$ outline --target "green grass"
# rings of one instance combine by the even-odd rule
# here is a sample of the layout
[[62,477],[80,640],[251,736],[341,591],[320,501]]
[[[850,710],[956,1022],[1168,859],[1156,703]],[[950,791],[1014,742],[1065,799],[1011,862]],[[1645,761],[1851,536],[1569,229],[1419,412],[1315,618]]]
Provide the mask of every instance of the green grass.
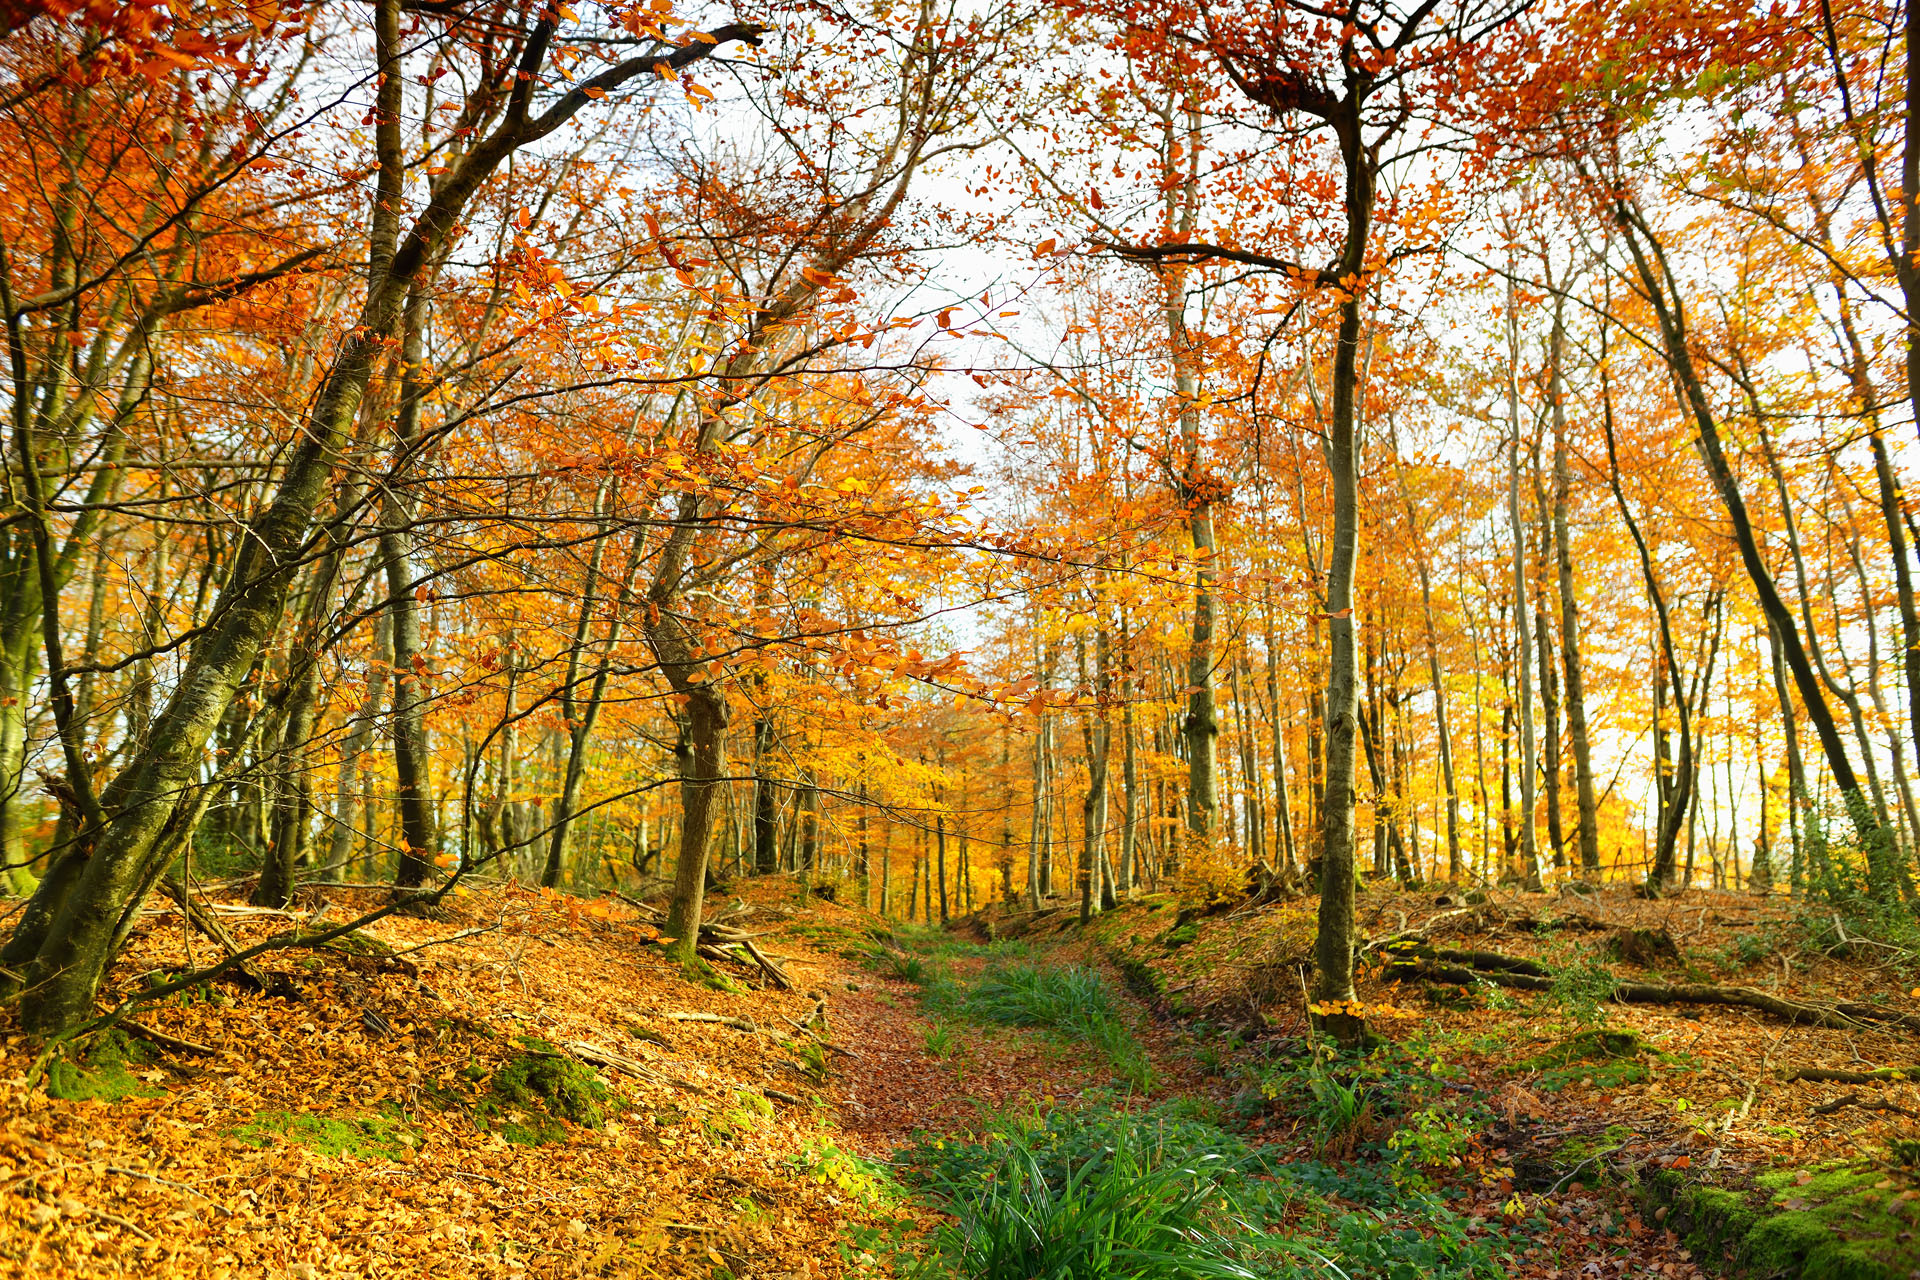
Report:
[[1469,1240],[1467,1222],[1425,1191],[1405,1189],[1366,1166],[1331,1167],[1257,1151],[1188,1107],[1170,1106],[1143,1112],[1096,1106],[1047,1114],[990,1118],[982,1132],[957,1139],[925,1139],[904,1154],[908,1181],[952,1218],[926,1245],[920,1274],[983,1280],[1115,1280],[1136,1277],[1171,1280],[1266,1277],[1283,1280],[1434,1277],[1438,1280],[1481,1280],[1505,1274],[1497,1254],[1500,1239]]
[[928,989],[929,1002],[954,1007],[954,1011],[976,1020],[1018,1027],[1042,1028],[1091,1043],[1109,1060],[1119,1081],[1140,1092],[1152,1087],[1153,1066],[1119,1012],[1120,1002],[1099,972],[1080,966],[1049,966],[1023,962],[990,965],[970,988],[957,991],[957,984]]
[[948,1023],[938,1022],[927,1028],[923,1037],[924,1046],[929,1056],[940,1059],[955,1057],[962,1049],[961,1037],[957,1029]]

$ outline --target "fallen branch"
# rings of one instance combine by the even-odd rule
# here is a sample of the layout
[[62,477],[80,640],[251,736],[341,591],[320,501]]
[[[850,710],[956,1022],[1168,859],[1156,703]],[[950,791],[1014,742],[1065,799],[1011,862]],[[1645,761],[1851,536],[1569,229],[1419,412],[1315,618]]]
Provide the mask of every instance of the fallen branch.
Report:
[[681,1022],[690,1022],[713,1023],[730,1026],[749,1033],[759,1033],[760,1029],[751,1019],[704,1012],[667,1012],[662,1015],[670,1020]]
[[496,931],[505,925],[503,919],[492,924],[466,929],[445,937],[429,939],[403,949],[389,952],[382,959],[396,959],[433,946],[449,944],[471,937]]
[[792,1106],[803,1107],[809,1105],[805,1100],[794,1095],[768,1087],[762,1087],[762,1093],[771,1100],[785,1103]]
[[739,942],[746,951],[755,961],[773,984],[781,990],[792,990],[793,983],[786,973],[748,939],[743,937]]
[[154,1236],[137,1224],[124,1217],[91,1207],[85,1207],[83,1211],[90,1216],[124,1228],[132,1232],[145,1241],[150,1242],[154,1240]]
[[178,905],[190,923],[225,952],[230,967],[234,968],[258,989],[264,990],[266,984],[259,974],[246,964],[238,942],[213,913],[197,900],[179,883],[171,879],[161,879],[159,890]]
[[1920,1066],[1881,1068],[1862,1072],[1827,1068],[1799,1068],[1785,1074],[1784,1079],[1787,1083],[1802,1080],[1808,1081],[1853,1084],[1862,1084],[1920,1079]]
[[705,1087],[695,1082],[655,1070],[649,1065],[607,1049],[584,1042],[568,1042],[563,1047],[582,1061],[623,1071],[640,1078],[662,1081],[691,1092],[704,1093]]
[[786,1021],[828,1051],[836,1053],[854,1060],[861,1060],[861,1055],[856,1052],[838,1045],[820,1035],[807,1024],[783,1015],[779,1015]]
[[1479,971],[1517,974],[1548,979],[1550,984],[1553,972],[1545,966],[1528,959],[1484,951],[1434,948],[1413,944],[1393,948],[1389,953],[1390,963],[1398,963],[1400,957],[1411,956],[1416,958],[1460,965]]
[[1394,948],[1397,943],[1417,941],[1429,935],[1440,925],[1447,921],[1469,913],[1473,908],[1462,907],[1441,913],[1412,928],[1405,928],[1384,938],[1364,944],[1367,951],[1383,951]]
[[1859,1095],[1849,1093],[1827,1103],[1811,1107],[1810,1112],[1817,1115],[1830,1115],[1849,1106],[1856,1106],[1862,1109],[1895,1113],[1908,1118],[1915,1118],[1918,1114],[1908,1109],[1880,1099],[1862,1099]]
[[[1894,1026],[1920,1031],[1920,1017],[1895,1013],[1867,1004],[1843,1003],[1833,1006],[1813,1005],[1778,997],[1751,987],[1627,982],[1616,985],[1610,998],[1619,1003],[1653,1004],[1709,1004],[1751,1008],[1792,1022],[1853,1031],[1869,1025]],[[1514,989],[1545,991],[1553,988],[1554,979],[1511,969],[1495,970],[1447,963],[1434,959],[1421,959],[1413,962],[1395,961],[1388,966],[1391,974],[1466,986],[1482,981]],[[1531,964],[1511,957],[1501,957],[1512,963]]]
[[122,1020],[121,1025],[139,1037],[162,1047],[185,1053],[210,1056],[218,1052],[212,1047],[161,1032],[130,1018]]

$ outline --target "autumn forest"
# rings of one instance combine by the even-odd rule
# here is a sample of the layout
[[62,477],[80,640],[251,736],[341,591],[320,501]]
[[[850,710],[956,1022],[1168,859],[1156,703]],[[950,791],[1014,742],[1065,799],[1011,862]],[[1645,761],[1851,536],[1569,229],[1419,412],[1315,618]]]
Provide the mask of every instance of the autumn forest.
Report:
[[1354,901],[1379,885],[1603,885],[1851,896],[1911,912],[1919,835],[1920,627],[1910,498],[1920,377],[1920,84],[1901,7],[1446,3],[782,3],[746,8],[407,0],[115,5],[19,0],[2,7],[0,310],[6,319],[7,481],[0,524],[0,850],[15,906],[1,960],[25,1029],[55,1033],[90,1018],[102,977],[149,897],[245,876],[254,905],[283,908],[312,883],[390,883],[410,910],[469,877],[671,900],[667,930],[692,961],[706,885],[765,875],[906,922],[1060,899],[1084,919],[1158,886],[1316,900],[1317,991],[1334,1034],[1352,1037]]

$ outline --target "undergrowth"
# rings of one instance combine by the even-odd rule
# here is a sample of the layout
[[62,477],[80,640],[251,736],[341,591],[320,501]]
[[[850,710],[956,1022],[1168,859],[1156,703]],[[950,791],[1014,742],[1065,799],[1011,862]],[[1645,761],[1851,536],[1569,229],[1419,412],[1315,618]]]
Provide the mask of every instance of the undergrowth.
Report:
[[1042,965],[1029,962],[997,962],[989,964],[971,984],[942,974],[923,985],[923,1004],[931,1014],[1010,1026],[1046,1029],[1090,1043],[1100,1050],[1112,1067],[1117,1080],[1132,1090],[1145,1091],[1153,1085],[1153,1070],[1150,1060],[1120,1013],[1120,1002],[1101,973],[1081,966]]
[[1140,1112],[1113,1106],[996,1118],[979,1132],[957,1139],[924,1138],[905,1154],[908,1181],[952,1217],[926,1245],[919,1274],[985,1280],[1104,1280],[1125,1275],[1194,1280],[1228,1277],[1398,1279],[1420,1276],[1457,1280],[1505,1275],[1503,1239],[1469,1240],[1467,1222],[1427,1189],[1309,1161],[1289,1161],[1249,1145],[1186,1103]]

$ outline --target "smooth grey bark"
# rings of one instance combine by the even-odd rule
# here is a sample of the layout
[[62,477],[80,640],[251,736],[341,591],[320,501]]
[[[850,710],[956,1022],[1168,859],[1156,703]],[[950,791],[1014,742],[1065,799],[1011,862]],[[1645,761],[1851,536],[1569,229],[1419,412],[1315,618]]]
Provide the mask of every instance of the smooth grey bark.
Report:
[[1270,583],[1264,585],[1266,606],[1265,617],[1265,680],[1269,709],[1270,749],[1274,779],[1278,839],[1282,858],[1281,870],[1291,876],[1298,866],[1292,822],[1285,735],[1285,718],[1282,714]]
[[[1650,551],[1621,486],[1612,408],[1611,384],[1606,362],[1608,347],[1607,326],[1601,326],[1602,421],[1607,451],[1609,485],[1640,558],[1643,582],[1656,611],[1662,671],[1655,672],[1655,791],[1661,802],[1656,851],[1648,879],[1649,888],[1662,892],[1671,886],[1676,862],[1677,841],[1689,807],[1693,768],[1692,734],[1686,694],[1681,679],[1667,604],[1659,585]],[[1671,774],[1667,773],[1659,695],[1661,689],[1670,685],[1677,710],[1679,734],[1679,760]]]
[[[389,661],[390,623],[384,611],[376,616],[373,647],[367,663],[366,690],[344,745],[336,777],[329,846],[326,858],[327,866],[343,866],[351,856],[354,833],[355,793],[353,783],[355,769],[368,766],[367,754],[373,739],[376,721],[386,696],[385,687]],[[371,831],[375,816],[369,805],[361,809],[361,819]]]
[[590,639],[593,606],[597,597],[607,533],[605,528],[592,549],[579,621],[570,654],[561,704],[567,729],[566,756],[561,790],[549,820],[551,827],[548,852],[542,880],[543,887],[558,887],[565,867],[569,837],[584,776],[588,747],[606,695],[614,655],[632,599],[631,587],[646,543],[641,535],[634,538],[630,555],[614,587],[615,604],[585,698],[576,693],[581,676],[581,661]]

